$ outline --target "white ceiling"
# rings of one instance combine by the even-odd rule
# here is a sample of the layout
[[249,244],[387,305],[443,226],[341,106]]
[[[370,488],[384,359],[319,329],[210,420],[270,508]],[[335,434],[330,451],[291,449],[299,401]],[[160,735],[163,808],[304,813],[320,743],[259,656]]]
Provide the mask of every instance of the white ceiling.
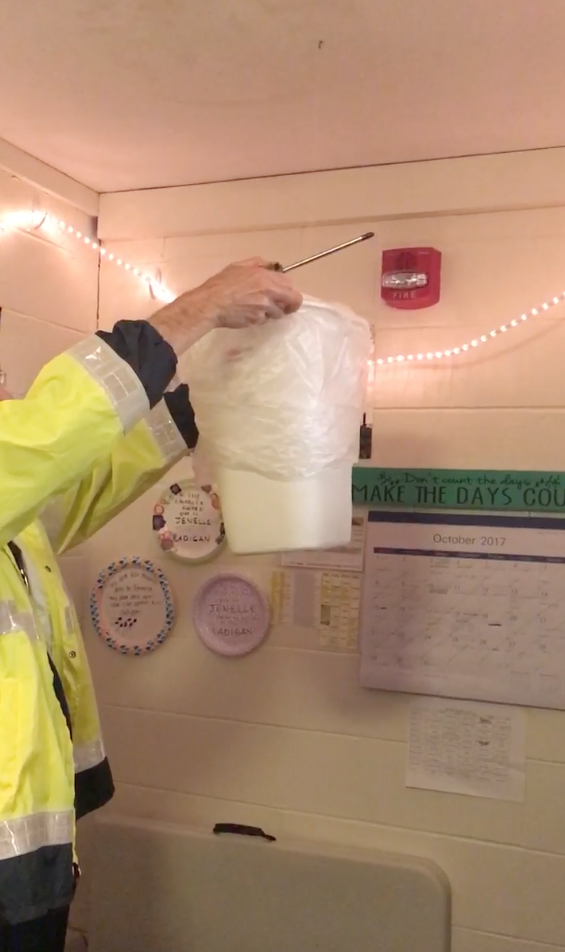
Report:
[[98,191],[164,186],[362,165],[565,145],[565,2],[558,0],[259,0],[0,0],[0,136]]

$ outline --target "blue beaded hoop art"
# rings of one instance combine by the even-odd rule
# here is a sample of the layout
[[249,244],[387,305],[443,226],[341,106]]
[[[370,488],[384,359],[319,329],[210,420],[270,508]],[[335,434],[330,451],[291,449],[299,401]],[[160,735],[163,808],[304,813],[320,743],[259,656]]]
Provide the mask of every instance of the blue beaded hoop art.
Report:
[[164,643],[174,625],[175,613],[170,586],[165,574],[152,561],[138,557],[125,557],[108,565],[98,576],[90,596],[90,615],[95,632],[107,646],[123,655],[139,656],[151,653]]

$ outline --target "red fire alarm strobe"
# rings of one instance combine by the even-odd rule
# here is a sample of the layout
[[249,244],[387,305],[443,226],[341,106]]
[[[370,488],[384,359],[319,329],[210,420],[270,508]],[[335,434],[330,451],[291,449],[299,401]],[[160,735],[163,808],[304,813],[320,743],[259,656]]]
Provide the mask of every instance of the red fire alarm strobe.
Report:
[[440,298],[441,252],[431,247],[392,249],[383,251],[382,261],[381,294],[382,299],[388,306],[399,309],[416,309],[429,307],[437,304]]

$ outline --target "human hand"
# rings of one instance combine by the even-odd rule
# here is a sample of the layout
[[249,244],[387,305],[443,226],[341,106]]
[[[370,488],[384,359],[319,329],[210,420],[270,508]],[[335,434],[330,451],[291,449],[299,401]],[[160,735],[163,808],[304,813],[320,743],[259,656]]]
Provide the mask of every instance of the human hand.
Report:
[[191,304],[207,314],[214,326],[236,329],[262,324],[269,320],[277,319],[297,311],[302,303],[302,295],[295,289],[287,276],[274,270],[273,265],[260,258],[253,258],[242,262],[231,264],[193,291],[188,292],[187,299]]
[[181,295],[150,318],[151,322],[179,355],[184,352],[209,331],[218,328],[240,329],[265,323],[295,312],[302,305],[302,296],[293,286],[289,278],[263,259],[255,258],[230,265],[200,286]]

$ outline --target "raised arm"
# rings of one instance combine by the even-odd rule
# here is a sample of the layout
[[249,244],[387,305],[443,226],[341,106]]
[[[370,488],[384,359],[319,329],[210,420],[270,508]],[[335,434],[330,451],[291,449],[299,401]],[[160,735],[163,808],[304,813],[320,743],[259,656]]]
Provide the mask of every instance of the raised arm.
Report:
[[[4,493],[0,520],[0,546],[8,542],[55,499],[83,500],[75,511],[72,536],[81,535],[82,518],[91,520],[92,531],[152,483],[183,449],[179,428],[168,408],[163,412],[162,397],[175,373],[177,358],[208,331],[220,326],[239,328],[276,318],[299,308],[302,299],[285,276],[275,273],[259,260],[232,265],[194,291],[187,292],[155,314],[149,321],[119,322],[111,333],[100,332],[49,363],[39,375],[24,400],[0,402],[0,485]],[[159,419],[162,438],[168,428],[169,448],[155,438],[158,431],[153,424]],[[104,499],[99,518],[95,516],[96,501]],[[72,543],[62,534],[61,546]],[[119,485],[113,481],[120,471]]]

